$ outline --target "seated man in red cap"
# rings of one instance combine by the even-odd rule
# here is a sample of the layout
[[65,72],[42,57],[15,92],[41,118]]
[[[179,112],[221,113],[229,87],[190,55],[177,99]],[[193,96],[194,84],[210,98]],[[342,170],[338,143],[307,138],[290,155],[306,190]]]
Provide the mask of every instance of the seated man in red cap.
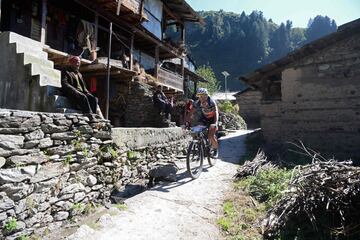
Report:
[[69,58],[70,67],[66,70],[62,72],[62,90],[65,95],[78,107],[85,113],[95,113],[99,115],[103,118],[101,111],[98,104],[98,99],[89,92],[79,70],[81,62],[80,57],[76,56],[73,56]]

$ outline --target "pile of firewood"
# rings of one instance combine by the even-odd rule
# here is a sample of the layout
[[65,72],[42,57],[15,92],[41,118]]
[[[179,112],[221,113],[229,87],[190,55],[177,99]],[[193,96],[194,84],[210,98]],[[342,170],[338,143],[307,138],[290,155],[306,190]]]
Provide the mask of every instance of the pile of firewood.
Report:
[[248,176],[254,176],[262,169],[266,169],[275,167],[275,165],[269,161],[268,160],[264,152],[262,151],[258,151],[258,152],[253,160],[248,160],[243,163],[238,169],[237,172],[234,177],[238,179],[244,178]]
[[294,169],[292,178],[287,192],[281,200],[270,210],[267,217],[264,221],[264,234],[266,239],[273,239],[277,236],[286,236],[290,239],[301,232],[303,239],[360,239],[360,168],[352,166],[351,161],[342,162],[338,162],[334,160],[327,160],[315,155],[313,158],[313,163],[305,166],[299,166]]

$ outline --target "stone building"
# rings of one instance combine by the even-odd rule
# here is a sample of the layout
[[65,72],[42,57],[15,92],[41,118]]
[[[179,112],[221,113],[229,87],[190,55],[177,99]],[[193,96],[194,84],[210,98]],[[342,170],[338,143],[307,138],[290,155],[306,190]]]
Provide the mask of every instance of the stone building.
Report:
[[359,19],[339,27],[336,32],[310,43],[280,59],[240,78],[256,89],[261,90],[262,96],[260,111],[261,124],[266,140],[270,143],[278,142],[282,143],[299,139],[303,141],[306,145],[328,156],[334,155],[338,158],[351,158],[360,159],[360,19]]
[[245,121],[249,129],[250,128],[256,128],[260,127],[260,111],[261,93],[260,91],[253,88],[248,88],[235,94],[234,95],[234,96],[239,107],[239,113]]

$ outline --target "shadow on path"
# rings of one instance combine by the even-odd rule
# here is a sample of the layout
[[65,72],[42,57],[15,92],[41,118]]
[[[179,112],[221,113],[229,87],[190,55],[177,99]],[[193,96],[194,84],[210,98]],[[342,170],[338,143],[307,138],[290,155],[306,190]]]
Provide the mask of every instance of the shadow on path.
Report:
[[245,154],[246,152],[245,140],[248,134],[250,134],[254,131],[242,131],[242,135],[228,136],[224,137],[219,140],[219,159],[222,161],[235,164],[239,164],[241,156]]

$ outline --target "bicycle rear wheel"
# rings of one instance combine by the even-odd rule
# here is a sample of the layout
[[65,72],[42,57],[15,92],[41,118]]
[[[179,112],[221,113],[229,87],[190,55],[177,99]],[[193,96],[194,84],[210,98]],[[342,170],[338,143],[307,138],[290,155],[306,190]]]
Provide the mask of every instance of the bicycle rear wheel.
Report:
[[187,166],[187,170],[190,175],[193,179],[195,179],[199,177],[202,171],[203,167],[203,150],[201,142],[197,141],[192,141],[189,146],[188,148],[187,155],[187,161],[186,159]]

